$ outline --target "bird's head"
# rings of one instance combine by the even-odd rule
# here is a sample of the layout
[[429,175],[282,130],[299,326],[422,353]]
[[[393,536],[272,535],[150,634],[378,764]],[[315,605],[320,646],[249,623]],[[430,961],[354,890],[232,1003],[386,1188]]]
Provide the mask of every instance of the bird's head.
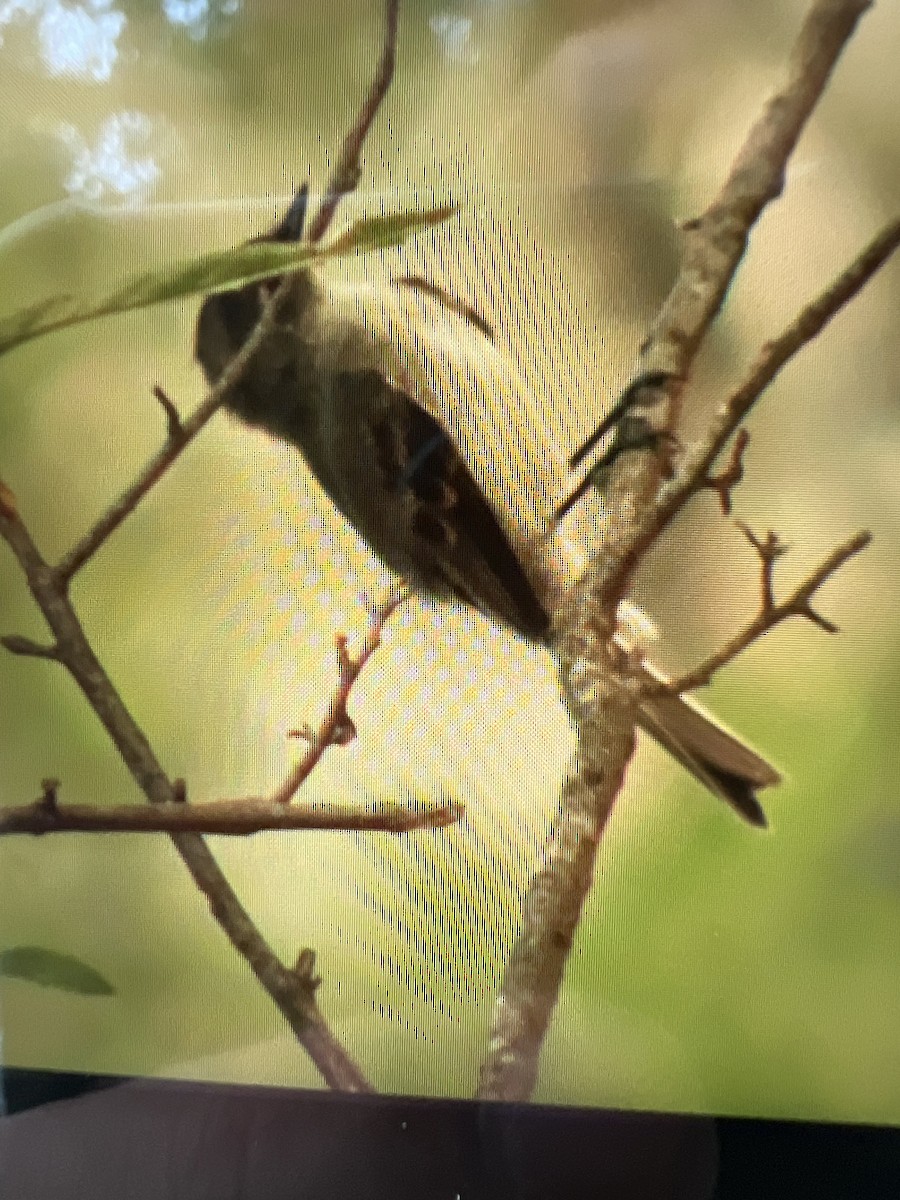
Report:
[[[279,285],[283,276],[277,275],[245,286],[207,296],[200,309],[195,330],[195,356],[210,383],[214,384],[256,326],[265,303]],[[265,242],[299,242],[303,236],[308,200],[308,187],[305,183],[297,192],[285,216],[267,232],[252,239],[250,244]],[[304,287],[304,279],[309,272],[296,272],[297,285],[285,299],[285,310],[300,310],[311,287]]]

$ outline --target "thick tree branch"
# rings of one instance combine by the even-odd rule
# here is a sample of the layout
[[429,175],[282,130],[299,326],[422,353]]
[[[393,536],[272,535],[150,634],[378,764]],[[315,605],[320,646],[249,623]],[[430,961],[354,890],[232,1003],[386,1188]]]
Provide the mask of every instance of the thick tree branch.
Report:
[[[700,346],[719,311],[745,251],[753,227],[766,207],[783,189],[788,159],[825,87],[840,54],[872,0],[813,0],[794,43],[783,83],[765,105],[734,160],[722,188],[704,213],[684,225],[680,270],[642,348],[636,377],[669,374],[669,382],[658,389],[659,397],[666,401],[659,428],[671,429],[675,427],[684,383]],[[593,569],[607,602],[613,605],[622,597],[639,560],[662,529],[653,501],[660,482],[659,464],[654,455],[632,456],[639,461],[620,471],[604,495],[610,515]],[[707,475],[714,455],[696,478]]]
[[[479,1095],[523,1100],[531,1094],[543,1038],[557,1000],[564,967],[584,898],[591,884],[599,844],[633,749],[637,698],[628,664],[613,644],[616,610],[635,568],[661,527],[653,510],[663,473],[658,454],[621,454],[604,481],[604,515],[598,553],[556,617],[555,645],[559,653],[564,686],[579,738],[577,757],[565,788],[542,866],[528,889],[520,932],[509,959],[495,1008],[489,1052],[481,1072]],[[680,273],[644,344],[635,379],[654,379],[661,403],[641,407],[661,414],[647,427],[664,433],[674,431],[682,386],[699,347],[720,308],[744,252],[752,228],[766,204],[781,192],[787,160],[827,81],[834,64],[870,0],[813,0],[792,51],[785,83],[765,107],[735,159],[722,189],[704,214],[685,226]],[[711,458],[696,475],[696,482],[709,476]]]
[[684,379],[700,344],[717,315],[746,248],[749,234],[767,204],[782,194],[787,163],[841,53],[872,0],[816,0],[810,6],[791,53],[784,83],[767,102],[740,150],[719,193],[703,215],[683,225],[684,241],[679,275],[659,313],[641,352],[642,369],[663,368]]
[[[615,644],[587,577],[569,591],[557,618],[560,633],[557,644],[563,663],[579,663],[579,672],[563,668],[560,678],[579,732],[578,748],[563,787],[541,864],[526,893],[519,932],[505,966],[501,989],[495,1004],[489,1047],[480,1074],[477,1096],[484,1099],[521,1100],[530,1097],[537,1077],[541,1047],[554,1011],[583,905],[593,881],[597,852],[634,747],[636,701],[621,677],[628,656]],[[596,718],[631,696],[631,709],[613,725]]]

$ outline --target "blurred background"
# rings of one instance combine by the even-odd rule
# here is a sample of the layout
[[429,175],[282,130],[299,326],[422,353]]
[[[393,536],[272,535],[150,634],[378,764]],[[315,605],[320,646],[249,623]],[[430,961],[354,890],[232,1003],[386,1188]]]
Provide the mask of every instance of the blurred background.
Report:
[[[754,413],[737,516],[792,543],[778,570],[784,588],[859,527],[872,528],[875,544],[824,588],[817,607],[842,627],[834,638],[800,621],[781,627],[724,672],[702,699],[778,764],[786,781],[765,797],[772,829],[752,832],[644,741],[610,827],[544,1056],[537,1100],[615,1107],[900,1122],[900,763],[895,725],[900,697],[899,266],[892,263],[785,372]],[[780,71],[806,5],[798,2],[407,0],[402,9],[397,79],[365,151],[361,189],[345,213],[454,200],[460,220],[362,270],[426,268],[478,304],[520,366],[542,434],[572,444],[628,379],[644,330],[677,270],[677,223],[708,202]],[[402,838],[292,833],[213,842],[216,854],[269,941],[284,958],[317,948],[326,1017],[380,1090],[471,1095],[505,956],[572,747],[550,657],[471,614],[412,602],[395,621],[352,697],[358,740],[329,754],[307,788],[315,800],[454,796],[468,807],[460,827]],[[81,0],[6,0],[0,6],[0,316],[41,297],[94,290],[129,273],[239,242],[267,227],[303,179],[320,188],[370,77],[381,39],[382,6],[372,0]],[[319,716],[335,675],[333,632],[360,632],[384,576],[289,451],[219,416],[77,581],[74,599],[102,660],[172,776],[184,776],[195,801],[262,792],[280,779],[297,750],[286,731]],[[0,843],[0,948],[29,943],[80,956],[115,984],[117,996],[98,1000],[2,981],[2,1056],[9,1065],[316,1086],[316,1074],[223,936],[165,838],[60,837]],[[0,359],[0,469],[46,555],[59,556],[118,493],[165,435],[154,382],[187,413],[204,391],[192,358],[194,302],[104,320],[35,342]],[[690,392],[697,422],[771,335],[843,267],[896,208],[900,170],[894,82],[900,11],[884,2],[864,19],[791,163],[785,195],[765,215]],[[59,777],[64,801],[107,804],[141,799],[92,712],[59,668],[7,655],[0,659],[0,804],[33,800],[43,777]],[[698,499],[646,564],[634,592],[662,630],[656,658],[673,670],[691,665],[756,612],[757,561],[709,496]],[[43,627],[9,554],[0,551],[0,628],[41,638]]]

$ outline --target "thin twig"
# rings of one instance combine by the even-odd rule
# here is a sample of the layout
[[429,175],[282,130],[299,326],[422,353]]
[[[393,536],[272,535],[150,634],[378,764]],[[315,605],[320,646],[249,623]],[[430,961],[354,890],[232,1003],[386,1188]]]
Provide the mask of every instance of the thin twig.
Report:
[[[57,565],[60,580],[68,581],[82,568],[162,477],[223,404],[227,394],[271,331],[280,305],[291,284],[292,276],[287,275],[265,302],[256,327],[204,400],[187,420],[182,421],[175,412],[179,432],[174,436],[172,419],[169,413],[169,440],[149,461],[136,479]],[[341,199],[356,187],[359,177],[359,158],[364,142],[392,80],[395,63],[399,0],[387,0],[384,47],[374,80],[356,121],[345,140],[339,160],[320,208],[309,228],[308,238],[312,243],[320,240],[329,227]]]
[[743,458],[750,438],[749,432],[743,428],[738,430],[728,461],[719,472],[705,477],[703,486],[716,492],[723,515],[728,516],[732,511],[732,492],[742,482],[744,474]]
[[761,395],[788,362],[807,344],[853,299],[900,246],[900,217],[887,224],[819,296],[802,310],[780,335],[765,344],[744,379],[720,407],[706,436],[686,454],[672,482],[663,488],[655,509],[647,514],[645,525],[648,531],[652,528],[654,536],[669,523],[693,494],[719,454]]
[[180,432],[177,438],[170,437],[157,453],[150,459],[132,483],[58,563],[55,572],[60,582],[66,584],[95,554],[158,482],[221,407],[229,391],[238,380],[271,331],[276,319],[278,308],[291,284],[292,277],[287,275],[263,305],[259,321],[240,350],[231,360],[205,398],[185,421],[180,422]]
[[444,827],[459,820],[463,811],[460,805],[447,803],[418,808],[380,803],[369,808],[350,806],[309,807],[274,803],[264,798],[225,800],[195,805],[177,801],[146,805],[100,806],[63,804],[46,792],[39,800],[25,805],[0,807],[0,836],[15,834],[90,833],[191,833],[242,837],[273,830],[406,833],[411,831]]
[[10,518],[15,518],[18,512],[18,505],[16,497],[10,488],[0,479],[0,516],[4,516]]
[[459,298],[440,285],[419,274],[411,273],[393,277],[391,282],[398,287],[406,288],[413,292],[427,296],[437,301],[442,311],[455,313],[478,330],[491,341],[495,341],[495,335],[492,327],[473,305]]
[[271,798],[273,804],[286,806],[304,783],[328,748],[333,745],[346,745],[355,735],[355,727],[347,712],[347,705],[352,688],[368,661],[380,645],[385,624],[405,599],[405,592],[394,592],[374,610],[365,639],[358,653],[352,657],[348,651],[346,634],[337,634],[335,640],[339,670],[338,682],[330,699],[322,723],[314,733],[307,725],[299,732],[309,743],[306,752]]
[[29,638],[13,634],[0,637],[0,643],[6,650],[15,655],[26,657],[33,657],[51,660],[58,660],[58,651],[56,645],[38,643]]
[[153,385],[152,393],[163,409],[166,419],[168,437],[171,442],[178,442],[184,437],[184,431],[179,412],[167,393],[158,385]]
[[361,174],[360,156],[371,126],[392,82],[395,67],[398,30],[399,0],[386,0],[384,41],[378,66],[368,94],[354,124],[346,136],[336,165],[329,180],[326,191],[319,208],[308,228],[307,239],[312,243],[319,241],[327,231],[342,199],[357,188]]
[[748,625],[696,668],[666,683],[665,690],[677,695],[709,685],[715,674],[782,621],[794,616],[804,617],[828,633],[837,632],[837,626],[812,608],[812,598],[820,587],[848,561],[870,544],[873,535],[863,530],[838,547],[783,601],[775,602],[772,586],[772,568],[774,560],[786,550],[782,543],[771,534],[764,541],[755,538],[748,529],[746,535],[756,549],[761,561],[761,601],[757,615]]

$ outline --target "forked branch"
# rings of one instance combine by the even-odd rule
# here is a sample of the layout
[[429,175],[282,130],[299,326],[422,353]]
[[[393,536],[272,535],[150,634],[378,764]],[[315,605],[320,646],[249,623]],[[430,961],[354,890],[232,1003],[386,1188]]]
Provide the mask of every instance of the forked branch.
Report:
[[[521,1101],[530,1095],[536,1077],[540,1050],[552,1015],[583,902],[592,881],[597,851],[633,750],[636,700],[627,663],[615,648],[616,611],[638,563],[687,496],[707,483],[716,457],[739,424],[745,408],[718,441],[713,434],[702,440],[707,452],[692,458],[689,480],[683,465],[667,483],[657,454],[620,455],[604,483],[604,513],[596,555],[582,579],[570,591],[557,614],[555,639],[570,707],[579,735],[577,760],[566,784],[541,866],[528,889],[519,934],[510,956],[495,1007],[489,1051],[481,1070],[479,1096]],[[698,350],[722,304],[746,248],[750,232],[766,205],[781,192],[788,160],[842,50],[871,0],[813,0],[794,45],[785,80],[754,123],[720,190],[704,214],[684,227],[681,270],[644,344],[635,380],[657,379],[657,401],[647,408],[658,414],[648,433],[674,434],[683,388]],[[864,534],[834,553],[842,560],[862,547]],[[863,285],[856,280],[842,304]]]
[[667,683],[666,690],[680,694],[708,685],[716,673],[781,622],[795,616],[804,618],[830,634],[838,631],[838,626],[817,612],[811,602],[822,585],[846,563],[870,544],[872,535],[867,532],[858,533],[839,546],[783,601],[775,602],[773,576],[775,561],[788,550],[771,530],[765,539],[760,539],[742,522],[739,526],[760,557],[760,603],[756,618],[695,669]]
[[655,505],[648,510],[639,532],[639,545],[656,537],[668,525],[699,487],[703,487],[714,462],[754,405],[784,367],[805,346],[820,334],[826,326],[862,289],[900,246],[900,217],[886,225],[817,298],[811,301],[781,333],[763,346],[745,376],[719,408],[703,438],[684,455],[671,482],[663,486]]

